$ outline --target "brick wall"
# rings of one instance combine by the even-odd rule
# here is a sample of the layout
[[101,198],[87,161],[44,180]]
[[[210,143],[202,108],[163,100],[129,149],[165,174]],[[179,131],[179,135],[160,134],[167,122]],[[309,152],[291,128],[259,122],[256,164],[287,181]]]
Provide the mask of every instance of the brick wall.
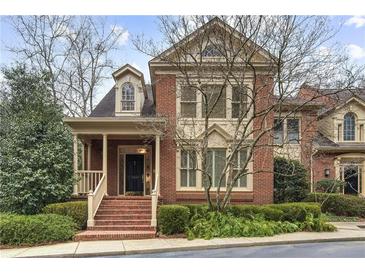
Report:
[[[313,166],[312,164],[313,170],[313,182],[315,183],[322,179],[335,179],[335,171],[334,162],[336,155],[334,154],[321,153],[313,157]],[[329,177],[326,178],[324,174],[324,169],[329,169],[330,173]]]
[[316,134],[317,130],[317,112],[315,111],[302,111],[301,126],[301,161],[308,171],[308,174],[310,174],[311,162],[311,156],[313,149],[313,140]]
[[[258,147],[255,148],[253,156],[253,171],[258,173],[253,173],[253,187],[254,203],[256,204],[273,203],[273,147],[267,146],[267,144],[272,144],[272,135],[269,131],[261,137],[258,143]],[[256,112],[259,113],[272,105],[272,85],[273,81],[269,78],[259,77],[256,79],[257,93],[255,100]],[[273,112],[261,117],[255,118],[253,124],[254,138],[258,136],[263,129],[273,127],[274,116]]]
[[156,113],[159,115],[168,118],[167,131],[160,144],[160,193],[164,201],[168,203],[172,203],[176,201],[176,144],[174,141],[174,131],[176,124],[176,76],[172,74],[168,75],[155,75],[155,87],[156,109]]

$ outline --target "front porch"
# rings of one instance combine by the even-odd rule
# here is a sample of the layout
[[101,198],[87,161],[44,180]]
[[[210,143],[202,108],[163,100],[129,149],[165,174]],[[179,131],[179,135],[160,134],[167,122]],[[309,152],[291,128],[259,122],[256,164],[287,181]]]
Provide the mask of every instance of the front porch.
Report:
[[[157,128],[163,124],[165,120],[154,118],[132,118],[128,117],[112,119],[104,118],[87,118],[69,118],[64,121],[71,127],[73,135],[74,157],[74,171],[77,179],[73,191],[73,196],[88,198],[88,220],[87,225],[89,230],[94,230],[108,219],[112,229],[123,229],[123,225],[128,230],[139,228],[130,225],[133,221],[125,223],[127,219],[139,219],[135,211],[131,216],[120,214],[124,210],[128,209],[128,205],[142,207],[143,210],[148,210],[144,216],[144,222],[148,216],[148,226],[156,227],[156,219],[160,180],[160,146],[161,132]],[[107,214],[105,219],[99,219],[104,214],[98,214],[99,220],[95,219],[98,212],[106,209],[112,209],[115,214],[111,220]],[[138,202],[138,197],[145,197],[143,205]],[[110,200],[116,197],[115,201],[106,201],[105,196]],[[122,226],[118,226],[119,222],[124,222]],[[104,224],[103,228],[110,231]]]

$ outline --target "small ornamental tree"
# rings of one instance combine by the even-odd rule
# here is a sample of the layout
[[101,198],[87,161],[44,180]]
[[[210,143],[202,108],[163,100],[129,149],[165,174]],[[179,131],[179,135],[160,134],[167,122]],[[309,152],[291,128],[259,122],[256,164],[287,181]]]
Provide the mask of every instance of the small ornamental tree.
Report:
[[281,157],[276,157],[274,161],[274,203],[297,202],[301,201],[305,198],[309,191],[308,175],[306,169],[300,162],[296,160],[292,160]]
[[49,85],[49,78],[44,74],[30,70],[23,66],[19,65],[15,67],[3,70],[5,80],[1,88],[0,135],[0,210],[24,214],[32,214],[37,213],[47,204],[66,200],[72,192],[73,179],[72,158],[72,138],[70,133],[62,124],[62,109],[52,101]]

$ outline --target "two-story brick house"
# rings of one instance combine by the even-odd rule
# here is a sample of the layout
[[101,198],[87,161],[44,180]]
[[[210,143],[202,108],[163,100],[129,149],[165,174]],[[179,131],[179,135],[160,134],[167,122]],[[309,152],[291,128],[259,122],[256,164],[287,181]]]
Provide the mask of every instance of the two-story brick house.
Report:
[[[151,85],[146,85],[143,74],[135,68],[127,64],[113,73],[115,84],[87,118],[65,118],[65,123],[70,126],[74,135],[74,169],[79,179],[74,188],[74,195],[88,197],[88,230],[78,235],[79,239],[96,239],[146,238],[155,236],[157,203],[198,203],[206,201],[203,184],[203,176],[193,165],[201,166],[201,161],[198,156],[193,164],[193,159],[180,147],[174,136],[174,131],[184,126],[184,130],[198,140],[202,131],[191,131],[192,126],[187,123],[185,117],[193,118],[194,126],[202,123],[202,99],[199,95],[186,92],[184,81],[176,67],[164,61],[163,55],[173,54],[176,47],[171,47],[149,62]],[[274,128],[275,132],[267,133],[260,140],[247,167],[248,172],[233,189],[230,202],[263,204],[273,202],[273,160],[275,155],[285,155],[299,159],[311,170],[314,161],[320,161],[318,155],[324,155],[318,144],[324,137],[318,134],[317,127],[321,128],[322,118],[332,112],[328,111],[317,116],[322,109],[322,102],[312,102],[301,105],[306,98],[301,91],[298,96],[281,104],[281,116],[299,105],[301,109]],[[214,174],[219,170],[232,142],[233,126],[237,118],[237,105],[243,102],[236,100],[234,86],[227,85],[224,91],[224,95],[217,103],[219,107],[213,118],[209,121],[208,146],[211,159],[210,168],[214,180]],[[271,72],[273,68],[269,53],[260,50],[257,57],[260,77],[245,77],[245,85],[258,92],[253,102],[255,111],[266,110],[276,103],[273,94]],[[254,118],[252,125],[253,138],[263,130],[274,127],[275,119],[281,118],[273,111],[263,118]],[[219,20],[213,20],[184,39],[179,43],[190,43],[204,28],[217,27],[225,28]],[[357,121],[359,139],[364,141],[363,126],[362,113]],[[321,167],[328,168],[316,164],[312,178],[318,181],[321,177]],[[337,170],[336,163],[332,154],[326,158],[330,169]],[[222,84],[217,80],[213,80],[207,78],[204,84],[213,86]],[[81,162],[79,161],[78,146],[80,140],[82,144]],[[252,97],[247,96],[246,105]],[[236,157],[245,157],[244,153]],[[336,176],[333,170],[330,176]],[[249,112],[247,116],[254,114]]]

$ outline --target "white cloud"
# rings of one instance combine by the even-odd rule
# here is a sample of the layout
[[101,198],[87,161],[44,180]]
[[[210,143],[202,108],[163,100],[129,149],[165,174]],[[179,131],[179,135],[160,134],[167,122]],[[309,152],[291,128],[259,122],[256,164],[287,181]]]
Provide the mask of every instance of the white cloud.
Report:
[[356,29],[357,28],[365,26],[365,16],[354,16],[350,18],[345,22],[345,25],[352,26],[350,25],[355,25]]
[[127,29],[126,29],[121,26],[115,25],[117,26],[114,26],[113,25],[115,34],[120,35],[118,39],[118,44],[120,45],[124,45],[128,42],[129,38],[129,34],[130,35]]
[[353,44],[349,44],[347,47],[348,51],[350,55],[353,59],[360,59],[365,58],[365,48],[361,48],[360,46]]

